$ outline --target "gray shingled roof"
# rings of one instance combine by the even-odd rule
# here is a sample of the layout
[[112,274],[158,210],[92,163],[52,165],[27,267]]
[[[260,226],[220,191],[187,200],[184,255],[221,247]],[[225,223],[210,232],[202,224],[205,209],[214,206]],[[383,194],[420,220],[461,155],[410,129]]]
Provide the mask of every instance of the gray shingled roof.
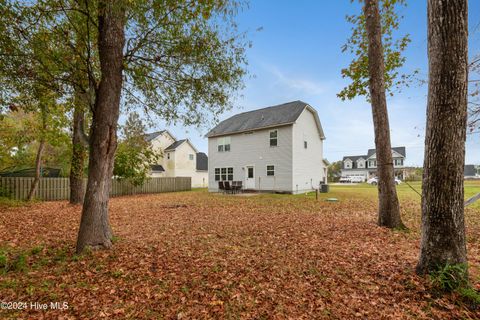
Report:
[[181,139],[183,140],[178,140],[173,143],[164,150],[166,151],[172,151],[174,150],[184,142],[187,140],[185,139]]
[[357,168],[356,163],[357,160],[361,158],[363,158],[365,161],[367,158],[367,156],[365,155],[360,155],[358,156],[347,156],[343,157],[342,165],[342,169],[345,169],[344,165],[345,165],[344,161],[347,159],[348,159],[352,160],[353,164],[352,165],[352,169],[356,169]]
[[146,138],[147,141],[151,141],[166,131],[164,130],[160,130],[162,131],[152,132],[154,133],[149,133],[145,134]]
[[[404,147],[393,147],[392,150],[393,150],[400,154],[404,157],[406,157],[406,148]],[[376,151],[376,149],[369,149],[367,155],[369,157],[371,157]]]
[[465,165],[464,168],[464,176],[467,177],[472,177],[476,175],[476,170],[475,165]]
[[157,165],[150,165],[151,170],[157,172],[163,172],[165,171],[162,165],[161,165],[155,164]]
[[[236,133],[282,125],[291,124],[295,122],[303,111],[308,105],[307,103],[300,101],[295,101],[260,109],[246,112],[235,115],[221,122],[208,133],[206,137],[213,137],[232,133]],[[322,138],[325,138],[318,117],[315,112]]]
[[204,171],[208,171],[208,157],[205,153],[201,152],[200,152],[196,154],[196,170]]

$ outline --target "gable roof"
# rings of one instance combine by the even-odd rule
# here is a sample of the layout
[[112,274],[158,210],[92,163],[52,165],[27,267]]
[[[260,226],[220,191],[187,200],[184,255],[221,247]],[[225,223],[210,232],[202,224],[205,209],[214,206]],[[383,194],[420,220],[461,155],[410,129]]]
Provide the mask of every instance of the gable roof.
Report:
[[166,148],[165,149],[164,151],[174,151],[181,145],[185,142],[187,142],[191,147],[194,151],[196,154],[198,151],[195,147],[190,141],[189,139],[181,139],[183,140],[178,140],[176,141]]
[[[392,150],[398,153],[404,157],[406,157],[406,149],[403,145],[403,147],[392,147]],[[376,149],[369,149],[368,152],[367,157],[371,157],[372,155],[376,153]]]
[[173,140],[177,140],[176,139],[168,130],[160,130],[162,131],[158,131],[150,133],[145,134],[146,139],[147,141],[151,141],[153,140],[164,133],[167,133]]
[[178,147],[184,142],[188,140],[185,139],[181,139],[183,140],[178,140],[176,141],[166,148],[165,147],[165,151],[172,151],[176,149]]
[[164,130],[160,130],[162,131],[152,132],[154,133],[149,133],[145,134],[146,138],[147,141],[151,141],[160,135],[164,132],[166,131]]
[[320,134],[321,138],[325,138],[316,110],[304,102],[298,100],[295,101],[273,106],[241,113],[233,116],[221,122],[215,127],[208,132],[207,137],[212,137],[235,133],[262,129],[284,125],[293,124],[299,117],[306,108],[307,108],[314,114]]
[[205,153],[201,152],[198,152],[196,155],[196,170],[203,171],[208,171],[208,157]]

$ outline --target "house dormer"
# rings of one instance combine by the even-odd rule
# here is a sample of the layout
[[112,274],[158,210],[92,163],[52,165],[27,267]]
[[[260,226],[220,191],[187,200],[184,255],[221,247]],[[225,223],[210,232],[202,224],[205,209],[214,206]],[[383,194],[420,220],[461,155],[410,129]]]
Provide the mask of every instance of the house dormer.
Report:
[[366,161],[363,157],[359,157],[361,158],[357,159],[356,164],[357,162],[357,168],[366,168]]
[[348,158],[344,160],[344,168],[347,169],[352,169],[353,167],[353,161],[350,159]]

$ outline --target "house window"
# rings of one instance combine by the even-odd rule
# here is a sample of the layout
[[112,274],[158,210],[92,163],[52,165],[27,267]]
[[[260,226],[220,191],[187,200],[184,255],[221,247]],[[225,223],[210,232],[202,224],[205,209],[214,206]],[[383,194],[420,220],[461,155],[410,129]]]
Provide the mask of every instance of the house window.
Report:
[[170,153],[167,153],[167,159],[170,159]]
[[275,170],[274,165],[267,165],[267,171],[266,169],[267,176],[274,176],[275,174]]
[[229,137],[221,137],[217,139],[217,144],[218,152],[225,152],[230,151],[230,146],[231,138]]
[[232,181],[233,179],[233,167],[230,167],[226,168],[215,168],[215,181]]
[[369,163],[369,167],[376,167],[377,163],[377,161],[375,160],[370,160]]
[[252,167],[248,167],[247,177],[250,179],[254,177],[254,168]]
[[350,161],[346,161],[345,164],[345,168],[351,168],[351,162]]
[[277,137],[278,133],[277,130],[272,130],[274,131],[270,131],[270,145],[271,147],[276,146],[278,145],[278,141]]
[[194,160],[194,155],[193,154],[189,154],[189,160]]
[[403,159],[395,159],[394,162],[395,166],[402,166],[403,164]]

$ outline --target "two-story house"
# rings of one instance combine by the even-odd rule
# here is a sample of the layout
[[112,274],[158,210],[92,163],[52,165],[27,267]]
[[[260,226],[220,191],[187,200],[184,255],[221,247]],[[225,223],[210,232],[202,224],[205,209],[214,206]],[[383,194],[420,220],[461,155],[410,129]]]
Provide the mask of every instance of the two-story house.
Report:
[[153,149],[161,154],[159,163],[151,165],[151,177],[191,177],[192,181],[192,187],[207,187],[208,183],[208,158],[206,154],[198,151],[192,143],[187,139],[177,140],[171,133],[166,130],[151,133],[146,135],[146,139],[152,144]]
[[209,191],[216,192],[219,187],[219,181],[242,181],[244,189],[275,192],[298,193],[310,191],[319,187],[320,183],[326,183],[326,166],[323,160],[323,141],[325,137],[317,112],[313,107],[302,101],[294,101],[288,103],[242,113],[233,116],[221,122],[207,134],[209,150]]
[[[359,180],[365,181],[370,178],[377,176],[377,170],[376,149],[369,149],[366,155],[344,156],[342,163],[342,177],[347,177],[354,178],[358,181]],[[395,173],[395,176],[403,180],[405,176],[404,168],[405,168],[404,164],[406,159],[406,147],[394,147],[392,150],[392,155]]]

